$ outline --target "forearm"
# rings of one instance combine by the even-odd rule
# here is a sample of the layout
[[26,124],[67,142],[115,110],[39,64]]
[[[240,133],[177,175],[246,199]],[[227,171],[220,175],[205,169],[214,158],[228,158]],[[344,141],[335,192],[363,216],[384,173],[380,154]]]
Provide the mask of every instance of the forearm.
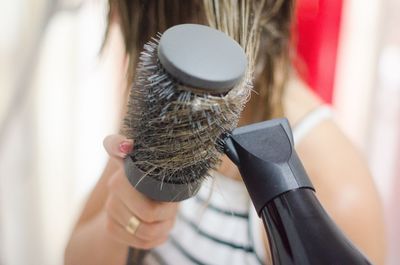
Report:
[[118,242],[109,236],[105,227],[105,220],[106,216],[104,212],[101,212],[90,220],[82,224],[77,226],[71,236],[65,252],[65,265],[74,265],[79,264],[92,265],[107,265],[112,264],[114,265],[125,264],[128,249],[126,245]]

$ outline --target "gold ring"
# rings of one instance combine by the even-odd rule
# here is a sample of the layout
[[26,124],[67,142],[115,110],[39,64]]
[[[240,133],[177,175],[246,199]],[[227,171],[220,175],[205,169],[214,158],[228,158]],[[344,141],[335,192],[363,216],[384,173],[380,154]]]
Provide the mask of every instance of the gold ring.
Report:
[[133,216],[129,219],[127,226],[125,228],[130,234],[134,235],[136,232],[140,224],[140,220],[137,217]]

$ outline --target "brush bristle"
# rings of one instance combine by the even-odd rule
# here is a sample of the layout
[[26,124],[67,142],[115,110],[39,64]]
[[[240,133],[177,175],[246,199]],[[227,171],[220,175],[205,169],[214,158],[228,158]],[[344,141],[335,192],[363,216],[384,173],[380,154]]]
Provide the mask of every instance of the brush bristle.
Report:
[[246,77],[226,94],[212,94],[204,92],[200,89],[186,86],[175,79],[164,70],[158,59],[157,52],[158,43],[161,33],[157,37],[145,44],[140,56],[135,81],[131,89],[122,133],[127,137],[134,140],[134,147],[131,158],[137,167],[146,173],[146,177],[151,177],[163,182],[184,184],[197,183],[207,177],[210,169],[214,169],[219,164],[221,151],[218,145],[218,140],[221,135],[229,132],[235,128],[242,110],[251,90],[251,73],[246,73]]

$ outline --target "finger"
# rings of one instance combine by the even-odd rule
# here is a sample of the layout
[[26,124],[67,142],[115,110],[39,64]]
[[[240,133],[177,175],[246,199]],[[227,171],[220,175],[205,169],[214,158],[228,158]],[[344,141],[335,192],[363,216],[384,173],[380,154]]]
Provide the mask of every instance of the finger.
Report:
[[[175,218],[164,221],[152,223],[148,223],[141,221],[135,233],[135,236],[142,240],[147,241],[156,241],[160,238],[167,237],[175,222]],[[136,215],[130,212],[120,200],[114,196],[110,196],[106,202],[106,206],[107,214],[116,222],[122,227],[126,227],[131,217]]]
[[117,158],[125,158],[127,154],[128,154],[132,151],[133,147],[133,141],[121,135],[108,135],[103,141],[103,145],[108,154],[112,157]]
[[109,218],[107,218],[106,225],[106,229],[110,236],[116,240],[122,243],[130,246],[134,248],[143,249],[150,249],[162,244],[166,241],[168,237],[161,237],[156,240],[150,241],[143,240],[135,236],[128,233],[120,224],[116,223],[113,219]]
[[113,193],[125,204],[129,211],[133,213],[140,219],[145,222],[150,223],[162,221],[170,219],[175,217],[178,209],[178,203],[174,202],[157,202],[148,198],[144,195],[135,189],[130,183],[122,170],[118,170],[115,174],[110,180],[108,184],[112,194]]
[[173,227],[175,222],[175,218],[173,219],[169,219],[165,221],[163,221],[152,223],[141,222],[135,234],[135,236],[143,240],[148,241],[157,241],[161,238],[169,237],[168,236]]
[[129,220],[133,214],[128,209],[119,198],[113,195],[110,195],[107,200],[105,206],[106,211],[109,216],[122,226],[124,227],[128,224]]

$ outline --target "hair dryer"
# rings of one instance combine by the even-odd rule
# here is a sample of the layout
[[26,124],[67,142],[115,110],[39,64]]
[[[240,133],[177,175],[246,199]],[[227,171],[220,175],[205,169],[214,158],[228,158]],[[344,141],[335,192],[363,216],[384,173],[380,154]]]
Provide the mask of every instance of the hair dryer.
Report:
[[224,148],[227,155],[238,167],[250,196],[258,214],[262,218],[269,242],[274,265],[348,265],[371,264],[365,256],[350,242],[325,211],[315,195],[314,189],[294,148],[293,136],[287,119],[276,119],[238,128],[224,139]]

